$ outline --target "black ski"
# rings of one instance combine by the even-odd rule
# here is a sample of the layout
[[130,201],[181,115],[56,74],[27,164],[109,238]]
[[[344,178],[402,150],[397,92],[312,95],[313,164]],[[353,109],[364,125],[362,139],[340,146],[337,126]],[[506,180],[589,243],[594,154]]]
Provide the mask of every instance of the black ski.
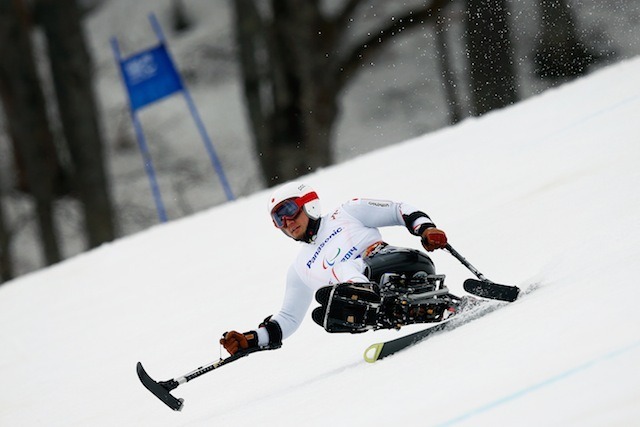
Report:
[[365,361],[372,363],[412,346],[428,338],[441,332],[452,330],[481,317],[501,307],[508,305],[499,302],[476,300],[468,300],[467,304],[460,312],[437,324],[428,328],[420,330],[405,336],[392,340],[373,344],[366,349],[364,353],[364,357]]
[[452,319],[442,322],[430,327],[390,341],[376,343],[371,345],[365,350],[364,357],[366,362],[372,363],[413,345],[423,340],[432,335],[445,330],[450,326],[449,324]]
[[486,298],[511,302],[515,301],[520,293],[520,289],[516,286],[500,285],[489,280],[472,265],[448,243],[445,248],[448,251],[475,275],[480,280],[468,279],[463,284],[464,289],[471,294]]
[[483,280],[468,279],[463,282],[463,287],[465,291],[477,296],[497,300],[512,302],[516,300],[520,292],[519,287],[497,284],[489,281]]

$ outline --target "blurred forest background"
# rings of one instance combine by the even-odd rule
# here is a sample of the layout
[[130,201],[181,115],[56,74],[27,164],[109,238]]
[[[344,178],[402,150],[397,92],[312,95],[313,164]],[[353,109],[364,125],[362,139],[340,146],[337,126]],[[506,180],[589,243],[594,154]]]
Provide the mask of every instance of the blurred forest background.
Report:
[[[202,115],[235,195],[240,197],[361,154],[507,106],[611,63],[640,54],[640,0],[423,0],[392,2],[381,0],[137,0],[0,0],[0,283],[159,223],[129,115],[128,102],[108,40],[117,36],[126,56],[157,44],[147,14],[156,14],[167,36],[169,48]],[[226,202],[225,194],[208,160],[184,101],[178,95],[146,108],[140,115],[171,220]]]

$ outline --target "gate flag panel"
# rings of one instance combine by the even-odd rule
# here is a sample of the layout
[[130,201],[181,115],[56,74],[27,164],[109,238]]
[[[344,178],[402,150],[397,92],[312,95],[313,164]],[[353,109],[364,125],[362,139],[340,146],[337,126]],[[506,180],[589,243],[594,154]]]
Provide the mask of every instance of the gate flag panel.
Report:
[[157,20],[154,15],[150,14],[149,19],[159,41],[158,45],[123,59],[120,52],[116,37],[112,37],[111,43],[115,58],[119,66],[123,83],[128,93],[130,112],[138,143],[155,202],[159,219],[162,223],[167,221],[166,210],[163,203],[155,172],[142,127],[137,114],[139,110],[151,104],[178,92],[182,93],[201,136],[212,165],[220,180],[228,201],[235,199],[225,175],[221,164],[191,96],[181,77],[167,48],[164,36]]

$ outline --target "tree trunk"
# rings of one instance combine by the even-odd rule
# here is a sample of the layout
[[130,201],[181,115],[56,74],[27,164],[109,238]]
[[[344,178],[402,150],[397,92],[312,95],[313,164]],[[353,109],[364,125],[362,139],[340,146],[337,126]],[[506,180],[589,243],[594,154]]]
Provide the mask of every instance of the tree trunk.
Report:
[[5,213],[1,195],[0,193],[0,283],[8,281],[14,278],[11,250],[11,236],[7,226]]
[[468,13],[466,34],[467,40],[467,52],[469,57],[473,115],[481,115],[494,109],[505,107],[518,101],[515,70],[513,58],[514,54],[511,45],[506,0],[467,0]]
[[80,12],[74,0],[37,0],[36,5],[38,20],[45,32],[54,86],[58,102],[58,108],[70,154],[75,170],[74,184],[77,188],[84,211],[85,227],[89,246],[94,247],[115,238],[115,229],[112,203],[106,174],[102,140],[98,122],[98,114],[93,92],[91,61],[86,45],[83,32]]
[[545,79],[554,79],[581,75],[586,73],[588,67],[596,59],[579,39],[576,30],[575,21],[566,0],[539,0],[541,29],[534,57],[535,72],[538,77]]
[[446,103],[448,107],[449,123],[453,125],[459,122],[463,119],[462,109],[459,102],[456,87],[455,74],[450,59],[450,48],[446,39],[447,26],[446,24],[447,18],[443,14],[435,21],[435,35],[437,51],[437,56],[439,59],[440,72],[442,79],[442,83],[445,90],[445,95]]
[[290,109],[297,120],[288,122],[288,132],[292,137],[283,148],[281,156],[294,155],[297,160],[293,166],[292,174],[281,178],[287,180],[309,173],[332,163],[331,136],[338,108],[330,54],[334,48],[333,30],[324,19],[317,2],[301,2],[294,0],[274,0],[274,27],[278,33],[279,47],[284,54],[280,63],[288,79],[287,83],[288,101],[285,108]]
[[29,34],[29,28],[25,6],[20,0],[0,0],[0,97],[3,102],[9,134],[13,142],[16,156],[21,160],[29,190],[34,199],[38,226],[45,262],[51,264],[58,262],[61,258],[58,242],[58,235],[54,222],[54,183],[57,176],[55,167],[58,163],[52,148],[53,140],[46,114],[45,101],[36,70]]
[[236,40],[238,47],[241,73],[246,105],[253,137],[265,180],[269,177],[277,174],[276,168],[271,168],[274,163],[274,156],[269,146],[274,130],[274,124],[272,119],[275,115],[272,106],[270,106],[267,98],[271,98],[270,94],[266,93],[271,87],[264,88],[267,73],[266,56],[268,37],[267,30],[256,6],[252,0],[236,0],[232,1],[234,7],[235,29]]

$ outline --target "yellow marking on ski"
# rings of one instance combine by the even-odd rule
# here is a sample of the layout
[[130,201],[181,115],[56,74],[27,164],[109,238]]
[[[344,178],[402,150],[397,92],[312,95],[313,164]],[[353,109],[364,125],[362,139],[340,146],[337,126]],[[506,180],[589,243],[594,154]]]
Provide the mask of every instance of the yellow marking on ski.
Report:
[[364,353],[364,360],[369,363],[373,363],[377,360],[384,345],[384,343],[375,343],[377,344],[373,344],[366,349]]

